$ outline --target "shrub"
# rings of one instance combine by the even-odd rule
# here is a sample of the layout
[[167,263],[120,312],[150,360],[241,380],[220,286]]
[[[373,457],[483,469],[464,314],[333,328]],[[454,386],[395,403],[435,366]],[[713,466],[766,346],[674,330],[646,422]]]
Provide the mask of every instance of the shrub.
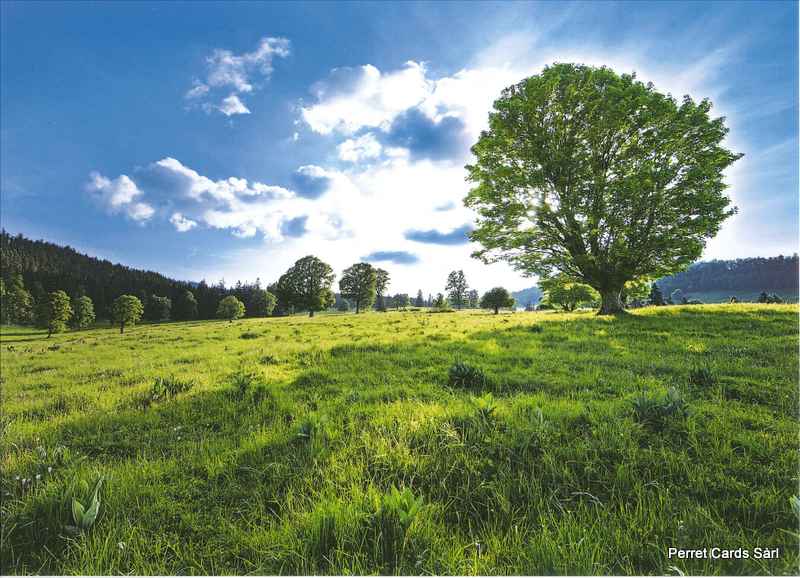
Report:
[[241,339],[255,339],[259,337],[260,336],[257,332],[248,331],[243,333],[240,336]]
[[709,387],[713,386],[715,382],[715,378],[710,369],[704,367],[700,368],[695,368],[690,371],[689,376],[689,383],[692,385],[702,387]]
[[487,385],[488,380],[484,372],[479,368],[471,366],[463,362],[457,362],[449,368],[448,382],[451,387],[466,388],[480,388]]

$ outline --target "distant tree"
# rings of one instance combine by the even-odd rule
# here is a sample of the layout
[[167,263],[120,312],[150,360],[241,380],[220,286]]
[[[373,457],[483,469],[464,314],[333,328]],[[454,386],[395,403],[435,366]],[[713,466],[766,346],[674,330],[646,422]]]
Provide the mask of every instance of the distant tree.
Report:
[[408,294],[395,294],[392,299],[394,307],[397,309],[408,307],[410,304],[410,299]]
[[448,302],[442,293],[438,293],[435,299],[433,300],[432,305],[433,308],[439,310],[445,310],[448,306]]
[[73,313],[69,297],[64,291],[59,290],[49,293],[39,304],[37,314],[37,325],[48,330],[48,338],[54,333],[62,332],[66,329],[66,325]]
[[651,290],[649,296],[649,301],[651,305],[662,306],[666,304],[664,299],[663,294],[657,283],[652,283]]
[[198,314],[198,303],[193,293],[185,289],[175,301],[173,309],[175,319],[180,320],[191,320],[197,318]]
[[89,326],[95,322],[95,313],[93,303],[90,297],[86,296],[82,296],[73,300],[72,305],[73,313],[71,321],[72,328],[81,329]]
[[766,292],[762,291],[759,296],[757,302],[760,303],[768,303],[769,301],[769,296]]
[[334,278],[334,273],[330,266],[314,256],[306,256],[296,262],[278,281],[276,295],[280,301],[283,296],[288,304],[299,310],[309,312],[309,316],[313,317],[315,311],[321,311],[335,304],[335,298],[330,288]]
[[480,301],[479,292],[475,288],[467,292],[467,304],[469,308],[475,308],[479,307]]
[[113,302],[111,311],[112,315],[112,322],[118,323],[120,328],[120,333],[123,334],[125,325],[135,325],[142,317],[144,309],[140,299],[132,295],[126,294],[120,296]]
[[509,308],[514,306],[515,300],[505,288],[501,287],[495,287],[483,295],[479,305],[485,309],[493,309],[495,314],[498,314],[500,308]]
[[4,311],[3,316],[6,323],[17,324],[23,325],[33,322],[34,306],[33,299],[31,293],[26,290],[22,276],[18,274],[14,274],[11,278],[2,303]]
[[573,311],[580,305],[593,303],[599,298],[599,294],[589,285],[577,282],[563,275],[559,275],[549,278],[545,278],[540,281],[539,285],[544,292],[546,301],[551,304],[559,306],[565,311]]
[[457,309],[461,309],[465,300],[468,288],[465,276],[462,270],[452,271],[448,276],[447,284],[445,288],[448,293],[449,301],[454,304]]
[[425,305],[425,300],[422,293],[421,289],[419,289],[417,295],[414,305],[417,307],[424,307]]
[[687,300],[683,293],[680,289],[675,289],[670,295],[670,299],[673,304],[686,304]]
[[608,68],[566,63],[555,64],[503,91],[489,116],[489,126],[471,149],[477,161],[467,167],[470,180],[476,184],[464,202],[478,213],[478,224],[470,238],[484,246],[473,255],[487,262],[505,260],[524,273],[550,277],[561,272],[601,293],[601,315],[622,312],[621,293],[627,281],[647,276],[655,278],[682,270],[700,256],[708,238],[716,235],[724,221],[736,212],[725,192],[723,171],[741,156],[721,146],[728,131],[722,118],[710,118],[712,104],[707,99],[697,103],[687,96],[680,102],[627,74],[619,75]]
[[729,300],[729,303],[734,304],[739,302],[738,298],[735,296],[731,296]]
[[151,295],[145,307],[145,318],[151,321],[160,321],[169,320],[172,306],[171,298],[163,296]]
[[386,309],[383,297],[390,283],[390,276],[388,272],[382,269],[379,268],[375,269],[376,275],[376,296],[375,307],[380,311],[385,311]]
[[268,291],[258,288],[254,288],[249,294],[249,306],[246,305],[246,314],[253,317],[265,317],[270,315],[275,307],[277,299],[275,295]]
[[362,262],[353,265],[343,271],[339,284],[340,291],[343,297],[349,300],[355,304],[356,314],[360,313],[363,308],[368,308],[376,300],[377,271],[371,264]]
[[220,300],[217,311],[217,316],[221,318],[226,319],[231,323],[234,319],[238,319],[244,316],[245,312],[245,306],[239,299],[232,295],[229,295]]

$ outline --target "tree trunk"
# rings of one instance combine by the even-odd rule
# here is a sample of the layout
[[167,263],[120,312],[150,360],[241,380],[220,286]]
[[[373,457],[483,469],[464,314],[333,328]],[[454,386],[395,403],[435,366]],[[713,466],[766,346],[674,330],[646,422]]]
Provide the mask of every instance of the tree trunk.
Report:
[[309,311],[309,317],[313,317],[314,315],[314,310],[312,309],[310,310]]
[[49,326],[48,329],[48,333],[47,338],[50,338],[52,334],[52,330]]
[[121,322],[120,325],[120,334],[123,334],[124,330],[124,323]]
[[357,300],[356,303],[356,314],[359,314],[360,310],[360,301]]
[[597,315],[612,315],[620,313],[624,311],[620,297],[621,289],[613,290],[604,290],[600,292],[601,296],[601,307]]
[[499,314],[499,308],[497,307],[494,308],[494,313],[495,315]]

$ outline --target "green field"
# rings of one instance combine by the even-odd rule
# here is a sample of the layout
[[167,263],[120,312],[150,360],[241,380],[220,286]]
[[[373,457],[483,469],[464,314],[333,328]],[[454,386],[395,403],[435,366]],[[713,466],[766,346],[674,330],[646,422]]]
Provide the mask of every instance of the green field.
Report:
[[[789,499],[798,493],[798,338],[796,305],[747,305],[646,308],[614,319],[588,313],[460,313],[396,312],[141,325],[120,333],[107,327],[46,337],[42,331],[12,327],[2,329],[2,573],[93,574],[350,574],[391,573],[412,574],[797,574],[797,518]],[[102,475],[101,507],[95,526],[76,535],[69,532],[73,496],[86,504],[93,485]],[[690,561],[666,558],[668,547],[750,549],[751,558]],[[755,559],[754,548],[779,547],[778,559]]]

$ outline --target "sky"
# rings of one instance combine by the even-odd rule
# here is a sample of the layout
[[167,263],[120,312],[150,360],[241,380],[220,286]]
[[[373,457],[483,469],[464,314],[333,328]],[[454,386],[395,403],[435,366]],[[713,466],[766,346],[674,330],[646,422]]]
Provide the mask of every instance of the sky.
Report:
[[739,211],[708,244],[703,259],[793,254],[798,248],[798,4],[794,2],[724,2],[284,3],[40,3],[0,2],[0,220],[7,231],[71,246],[91,255],[187,280],[273,282],[298,259],[312,253],[329,263],[337,273],[364,259],[391,272],[390,292],[443,291],[448,271],[463,268],[470,286],[482,290],[501,284],[514,291],[535,284],[505,264],[484,265],[469,255],[478,247],[467,240],[475,215],[462,202],[470,187],[463,168],[501,90],[559,61],[607,66],[654,83],[657,91],[713,101],[712,115],[727,117],[727,147],[746,155],[726,171],[728,192]]

